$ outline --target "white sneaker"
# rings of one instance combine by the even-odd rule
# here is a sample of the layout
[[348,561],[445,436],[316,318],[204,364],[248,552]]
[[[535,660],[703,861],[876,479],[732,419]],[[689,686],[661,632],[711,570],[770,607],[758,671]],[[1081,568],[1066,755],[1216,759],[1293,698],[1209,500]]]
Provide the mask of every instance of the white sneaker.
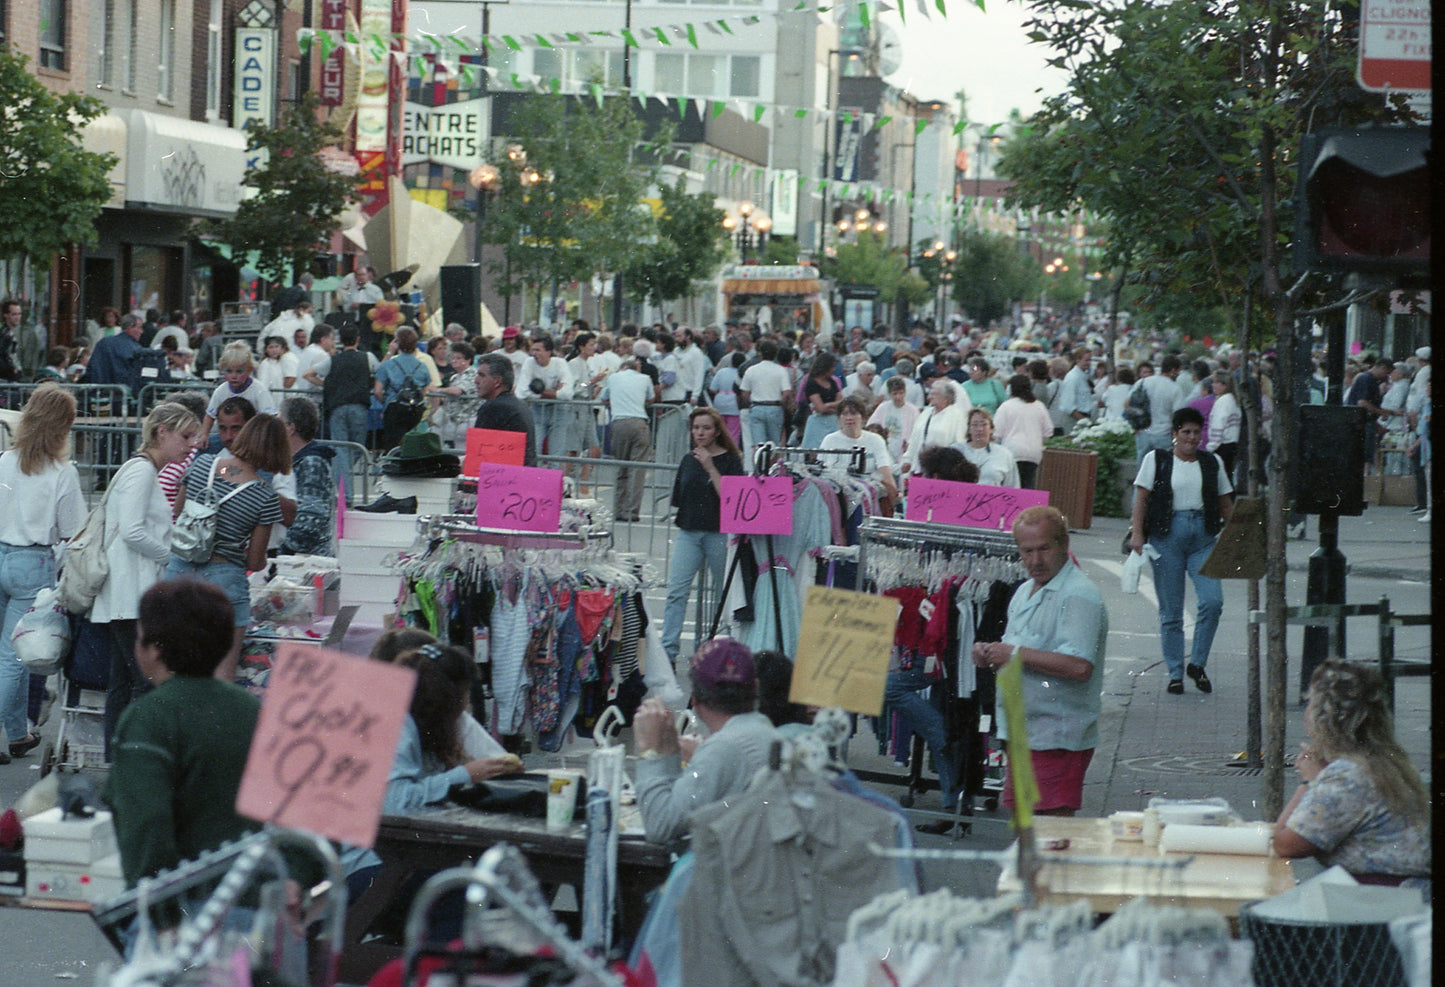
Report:
[[1420,516],[1417,520],[1422,523],[1427,523],[1431,521],[1431,515],[1428,511]]

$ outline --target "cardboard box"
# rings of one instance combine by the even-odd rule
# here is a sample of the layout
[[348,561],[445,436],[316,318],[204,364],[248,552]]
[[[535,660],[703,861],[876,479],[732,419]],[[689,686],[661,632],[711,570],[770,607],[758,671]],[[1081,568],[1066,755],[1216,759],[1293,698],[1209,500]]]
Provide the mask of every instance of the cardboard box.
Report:
[[25,890],[28,898],[100,902],[116,897],[126,890],[118,854],[112,854],[89,865],[80,865],[31,861],[27,865]]
[[71,817],[62,820],[62,809],[56,807],[26,819],[23,825],[25,837],[24,852],[27,865],[42,862],[90,866],[96,861],[116,853],[117,844],[110,812],[99,812],[88,818]]
[[[342,561],[342,551],[348,543],[366,543],[394,548],[410,546],[416,540],[418,532],[417,515],[388,513],[383,514],[355,511],[348,511],[345,516],[343,534],[338,545],[338,563]],[[343,572],[347,571],[344,563],[340,565]]]
[[1416,489],[1414,475],[1374,475],[1364,478],[1366,502],[1379,506],[1415,506]]

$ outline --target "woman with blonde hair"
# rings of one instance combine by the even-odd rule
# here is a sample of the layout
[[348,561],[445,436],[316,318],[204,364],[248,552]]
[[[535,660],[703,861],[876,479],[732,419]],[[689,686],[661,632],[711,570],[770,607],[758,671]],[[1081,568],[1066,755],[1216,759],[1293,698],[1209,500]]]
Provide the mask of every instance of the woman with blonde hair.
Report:
[[1275,825],[1273,846],[1283,858],[1317,857],[1324,866],[1340,865],[1362,884],[1427,884],[1431,869],[1430,800],[1420,776],[1395,736],[1387,686],[1378,671],[1368,665],[1328,659],[1315,670],[1310,682],[1304,720],[1307,739],[1294,763],[1303,781]]
[[55,545],[76,535],[84,523],[86,510],[77,470],[69,459],[71,431],[77,407],[74,395],[56,385],[43,384],[30,395],[15,431],[14,447],[0,455],[0,488],[7,492],[6,509],[0,512],[0,610],[3,614],[3,626],[0,630],[0,723],[8,741],[8,753],[0,749],[0,763],[8,763],[11,756],[23,756],[40,743],[39,737],[28,730],[27,715],[30,677],[15,653],[11,638],[17,621],[33,603],[40,590],[54,585],[57,572]]
[[142,423],[142,445],[136,456],[123,464],[112,479],[106,502],[106,555],[109,575],[97,595],[88,619],[94,624],[104,625],[112,640],[111,662],[104,723],[107,747],[125,707],[151,689],[135,659],[136,624],[140,599],[149,588],[160,581],[170,554],[171,505],[159,477],[163,467],[185,460],[202,436],[200,419],[182,404],[165,401],[154,408]]

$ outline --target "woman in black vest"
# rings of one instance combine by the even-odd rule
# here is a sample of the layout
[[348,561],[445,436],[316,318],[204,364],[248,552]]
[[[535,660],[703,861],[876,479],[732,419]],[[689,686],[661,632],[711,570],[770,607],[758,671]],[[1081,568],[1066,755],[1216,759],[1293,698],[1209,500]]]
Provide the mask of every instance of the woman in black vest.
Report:
[[[1175,411],[1172,420],[1173,451],[1153,450],[1142,459],[1136,480],[1130,539],[1130,551],[1142,553],[1146,542],[1158,553],[1151,561],[1159,611],[1159,623],[1164,657],[1170,679],[1167,692],[1182,695],[1186,673],[1203,693],[1213,691],[1205,667],[1223,607],[1221,581],[1199,573],[1233,507],[1231,482],[1219,458],[1199,448],[1204,422],[1201,412],[1186,406]],[[1183,624],[1185,573],[1193,580],[1197,602],[1197,614],[1189,664],[1185,665]]]

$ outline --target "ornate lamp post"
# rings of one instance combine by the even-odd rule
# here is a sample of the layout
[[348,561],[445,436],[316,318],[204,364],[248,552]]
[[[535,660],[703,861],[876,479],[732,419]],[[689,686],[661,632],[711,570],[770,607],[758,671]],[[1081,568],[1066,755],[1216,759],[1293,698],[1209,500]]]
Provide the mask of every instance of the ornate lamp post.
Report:
[[[483,162],[476,166],[468,175],[468,182],[478,193],[475,241],[475,255],[480,266],[482,258],[482,228],[486,213],[486,202],[501,191],[504,177],[502,171],[494,164]],[[512,143],[506,146],[505,153],[507,165],[516,174],[517,180],[524,192],[529,187],[548,180],[550,177],[527,165],[527,154],[522,144]],[[510,323],[510,305],[511,295],[509,290],[504,296],[504,325]],[[510,287],[510,256],[506,262],[506,281]]]
[[929,248],[923,251],[923,258],[938,258],[939,268],[937,277],[938,283],[938,294],[936,304],[936,328],[941,331],[947,315],[946,306],[949,293],[947,289],[953,278],[953,266],[958,256],[956,250],[948,249],[943,240],[936,240]]
[[723,228],[732,234],[743,263],[747,263],[755,246],[760,249],[764,246],[772,225],[771,219],[765,212],[758,210],[752,202],[744,200],[737,205],[736,215],[728,214],[722,221]]

